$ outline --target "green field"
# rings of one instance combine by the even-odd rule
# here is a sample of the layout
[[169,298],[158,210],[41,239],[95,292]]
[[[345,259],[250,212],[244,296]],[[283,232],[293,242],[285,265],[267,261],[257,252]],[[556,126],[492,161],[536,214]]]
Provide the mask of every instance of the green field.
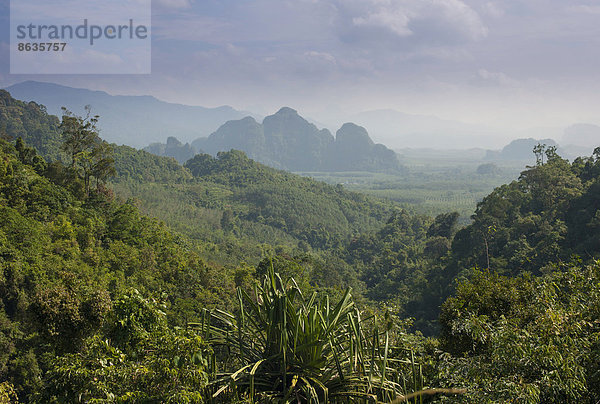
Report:
[[468,156],[464,158],[458,156],[440,154],[426,157],[416,154],[401,159],[408,172],[398,174],[363,172],[305,172],[299,173],[331,184],[342,184],[345,188],[396,201],[411,211],[431,216],[450,211],[460,212],[462,224],[469,222],[478,202],[491,192],[494,188],[517,179],[525,164],[512,162],[504,163],[494,163],[496,172],[488,174],[479,174],[477,170],[482,164],[489,164],[489,162]]

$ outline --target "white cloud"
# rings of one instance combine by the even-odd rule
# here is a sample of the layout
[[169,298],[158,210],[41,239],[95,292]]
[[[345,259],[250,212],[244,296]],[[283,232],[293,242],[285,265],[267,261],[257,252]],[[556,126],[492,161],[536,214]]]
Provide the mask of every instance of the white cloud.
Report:
[[154,0],[154,4],[162,8],[169,9],[185,9],[190,8],[192,4],[192,0]]
[[414,18],[416,20],[421,20],[434,27],[442,29],[433,31],[439,34],[455,35],[465,40],[479,40],[485,38],[488,33],[488,29],[485,25],[476,11],[460,0],[433,0],[421,9],[419,16]]
[[305,56],[309,59],[316,59],[334,63],[336,62],[336,58],[332,55],[328,53],[324,52],[310,51],[304,53],[304,57]]
[[496,2],[489,1],[482,6],[482,11],[487,15],[494,18],[499,18],[504,16],[505,14],[505,10]]
[[387,29],[401,37],[412,35],[413,33],[408,26],[411,19],[404,10],[380,10],[367,16],[353,17],[352,22],[355,26],[378,27],[382,27]]
[[[338,22],[342,35],[346,42],[380,42],[399,41],[405,47],[411,44],[415,46],[425,46],[444,43],[453,44],[479,40],[487,36],[488,30],[477,12],[461,0],[407,0],[403,1],[381,0],[332,0],[338,11]],[[384,33],[388,34],[387,40]]]
[[514,86],[518,85],[518,81],[510,77],[506,74],[502,72],[496,72],[487,70],[482,68],[478,70],[477,75],[475,80],[473,80],[473,84],[483,86]]

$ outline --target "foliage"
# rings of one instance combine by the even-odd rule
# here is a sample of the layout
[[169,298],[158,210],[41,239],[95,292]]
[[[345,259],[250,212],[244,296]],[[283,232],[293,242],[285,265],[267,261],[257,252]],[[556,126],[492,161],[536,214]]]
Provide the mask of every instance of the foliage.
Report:
[[11,383],[6,382],[2,382],[1,384],[0,382],[0,403],[5,404],[14,403],[18,402],[18,398],[14,390],[14,388]]
[[[207,183],[217,184],[234,192],[224,200],[232,209],[234,215],[246,221],[263,223],[286,232],[318,249],[330,248],[339,244],[342,239],[358,229],[371,228],[381,222],[388,213],[391,206],[345,190],[264,166],[249,159],[241,151],[220,152],[216,158],[201,154],[188,161],[185,165],[195,177]],[[198,195],[202,203],[202,195]]]
[[[50,359],[56,355],[67,357],[74,361],[85,351],[92,363],[102,351],[108,354],[114,348],[127,355],[125,348],[112,342],[105,346],[96,338],[114,313],[125,315],[119,311],[122,293],[135,286],[144,296],[168,292],[168,306],[165,311],[172,326],[199,318],[201,310],[197,305],[230,307],[235,287],[233,275],[223,277],[221,268],[206,266],[190,248],[188,243],[156,220],[141,215],[132,203],[119,204],[100,194],[93,193],[85,200],[83,193],[72,193],[80,179],[71,176],[57,177],[58,173],[69,172],[59,163],[55,163],[52,170],[42,170],[38,173],[29,152],[23,153],[4,141],[0,142],[0,269],[0,345],[4,348],[0,358],[0,382],[10,383],[22,401],[33,401],[51,387],[48,374],[54,367]],[[164,348],[171,347],[173,341],[188,337],[178,334],[159,336],[139,335],[141,345],[151,349],[158,341],[169,342]],[[153,364],[162,361],[161,356],[148,358]],[[123,367],[133,371],[132,364],[124,363]],[[128,325],[128,334],[135,328]],[[158,375],[151,383],[158,383]]]
[[444,331],[441,337],[442,346],[457,356],[443,355],[439,364],[440,379],[449,385],[466,387],[468,392],[463,398],[465,402],[499,403],[510,402],[523,402],[530,403],[597,402],[600,398],[599,382],[600,364],[598,360],[600,301],[600,261],[590,265],[572,264],[541,278],[510,278],[479,271],[471,281],[461,284],[456,295],[444,303],[441,319]]
[[164,157],[159,157],[142,150],[137,150],[128,146],[115,146],[114,155],[117,175],[114,181],[119,183],[124,182],[131,181],[137,184],[150,182],[175,184],[191,179],[190,173],[186,170],[173,159]]
[[315,293],[305,297],[292,278],[284,282],[271,266],[261,285],[256,287],[253,296],[238,288],[239,310],[235,316],[221,311],[212,312],[202,323],[196,324],[199,331],[217,348],[226,349],[226,356],[213,371],[215,379],[211,382],[213,397],[244,397],[253,402],[337,402],[379,400],[389,401],[402,392],[403,382],[394,365],[395,360],[388,356],[390,351],[389,330],[385,324],[381,327],[376,324],[369,329],[353,302],[350,290],[346,290],[339,302],[333,305],[326,296],[319,301]]
[[135,290],[114,303],[110,321],[104,327],[104,331],[87,339],[82,351],[53,359],[46,377],[49,389],[43,392],[44,400],[64,402],[149,402],[181,403],[200,403],[204,401],[201,391],[208,379],[205,369],[207,365],[205,357],[209,349],[198,335],[182,330],[168,327],[165,316],[157,302],[145,299]]
[[[571,164],[557,155],[554,148],[544,149],[537,149],[539,164],[524,171],[518,180],[498,188],[485,198],[478,206],[471,225],[459,231],[454,239],[452,247],[453,262],[449,268],[450,272],[459,276],[461,271],[476,266],[482,268],[489,268],[503,273],[516,274],[526,271],[536,274],[543,272],[544,268],[554,262],[568,261],[573,254],[598,255],[600,250],[588,249],[584,250],[579,242],[573,243],[569,235],[581,234],[581,230],[593,222],[590,215],[594,210],[594,199],[590,197],[594,181],[586,179],[584,172],[588,173],[597,164],[595,160],[579,161]],[[576,214],[586,212],[585,219],[578,221]],[[577,242],[581,239],[574,237]]]
[[87,114],[85,117],[74,116],[70,111],[63,108],[63,115],[60,127],[62,132],[63,140],[61,148],[70,158],[70,166],[73,171],[78,173],[84,184],[85,195],[88,196],[90,192],[92,179],[96,180],[96,189],[110,177],[116,174],[114,166],[114,159],[112,156],[112,146],[100,139],[96,125],[99,118],[98,116],[91,116],[91,107],[87,105],[85,109]]
[[41,155],[47,159],[52,160],[58,160],[61,158],[60,147],[62,140],[59,128],[60,122],[58,118],[52,115],[47,114],[45,107],[34,102],[24,102],[12,98],[8,92],[0,89],[0,138],[6,140],[15,140],[21,137],[25,143],[31,146]]
[[453,231],[458,215],[454,213],[440,215],[433,220],[424,216],[411,215],[404,210],[394,212],[386,224],[376,233],[365,233],[352,239],[343,252],[344,259],[353,267],[357,268],[366,287],[365,295],[374,301],[387,302],[399,308],[404,316],[418,318],[413,326],[428,335],[436,334],[436,321],[439,303],[435,297],[431,297],[432,292],[429,288],[436,275],[442,272],[442,266],[448,254]]
[[[0,401],[19,399],[26,402],[187,402],[239,400],[325,401],[378,399],[449,401],[445,398],[406,394],[429,385],[442,387],[426,393],[468,391],[452,402],[597,402],[600,398],[599,331],[600,239],[600,148],[590,157],[569,162],[557,156],[555,148],[535,147],[537,164],[524,170],[518,180],[495,189],[479,203],[471,224],[458,230],[459,215],[446,210],[433,219],[401,209],[397,205],[261,165],[237,151],[195,157],[183,167],[174,160],[100,142],[93,117],[64,116],[62,125],[35,103],[21,103],[0,91],[0,146]],[[486,192],[492,174],[469,186],[431,172],[441,193],[468,189],[469,199]],[[113,156],[116,173],[111,190],[102,185]],[[430,191],[431,182],[418,185],[415,199]],[[441,331],[436,339],[406,332],[412,327],[432,336]],[[382,181],[372,191],[389,191]],[[180,328],[195,322],[198,329]],[[442,306],[439,325],[434,322]]]

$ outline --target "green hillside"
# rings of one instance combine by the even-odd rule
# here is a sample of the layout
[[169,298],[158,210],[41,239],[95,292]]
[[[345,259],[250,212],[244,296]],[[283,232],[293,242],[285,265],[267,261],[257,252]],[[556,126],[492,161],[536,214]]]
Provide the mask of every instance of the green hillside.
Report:
[[[252,239],[247,243],[254,244],[253,260],[260,257],[258,243],[283,244],[296,247],[300,243],[319,249],[341,244],[354,233],[376,228],[386,221],[393,208],[391,204],[346,191],[340,188],[272,169],[249,160],[242,152],[221,153],[218,158],[200,155],[183,167],[171,158],[160,157],[125,146],[113,146],[116,174],[113,180],[116,193],[124,199],[137,198],[143,211],[161,219],[178,230],[194,238],[219,243],[234,235],[233,239]],[[46,159],[53,160],[61,156],[60,146],[59,121],[47,115],[44,109],[33,103],[26,104],[13,99],[4,91],[5,103],[12,103],[6,118],[7,125],[6,134],[13,138],[22,137],[27,143],[35,146]],[[42,127],[48,132],[39,132]]]
[[66,114],[61,121],[47,115],[42,107],[17,101],[2,92],[0,160],[0,402],[63,403],[79,402],[134,403],[328,402],[537,403],[594,403],[600,401],[600,250],[599,217],[600,151],[571,163],[559,157],[554,147],[536,146],[537,164],[524,171],[518,180],[497,188],[480,203],[470,225],[458,227],[459,214],[451,211],[433,218],[401,210],[391,203],[264,166],[238,151],[197,155],[183,166],[173,160],[130,148],[110,145],[98,138],[93,119]]

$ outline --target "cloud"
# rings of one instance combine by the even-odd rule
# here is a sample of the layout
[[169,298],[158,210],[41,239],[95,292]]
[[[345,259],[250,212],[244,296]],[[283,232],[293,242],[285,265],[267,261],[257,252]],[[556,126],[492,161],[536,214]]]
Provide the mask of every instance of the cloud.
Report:
[[336,58],[330,54],[325,52],[309,51],[304,53],[304,56],[308,58],[308,59],[325,61],[328,62],[334,63],[336,62]]
[[153,6],[154,4],[160,8],[169,9],[181,10],[179,9],[187,9],[191,7],[192,5],[192,0],[154,0]]
[[30,0],[26,2],[15,2],[11,6],[11,19],[15,19],[30,22],[35,22],[39,21],[48,24],[70,23],[82,21],[84,19],[90,20],[90,22],[112,24],[131,18],[138,20],[142,18],[149,18],[150,4],[150,0],[131,0],[127,1],[117,0],[103,0],[102,2],[88,1],[84,2],[72,0],[54,0],[50,2],[39,0]]
[[[443,115],[455,110],[469,118],[472,110],[479,111],[472,116],[479,120],[487,110],[492,118],[501,110],[505,111],[502,121],[511,114],[526,115],[515,105],[540,103],[540,111],[555,108],[556,116],[584,111],[595,117],[600,91],[597,67],[600,63],[600,26],[597,22],[600,14],[600,3],[588,0],[372,0],[155,0],[153,16],[153,76],[135,91],[142,92],[160,88],[174,100],[193,100],[197,104],[245,102],[252,104],[274,103],[272,96],[294,106],[303,94],[307,105],[352,104],[390,106],[439,113],[428,108],[438,102]],[[0,0],[0,42],[8,38],[8,13],[7,0]],[[126,78],[105,84],[115,91],[126,92],[125,88],[136,88]],[[57,5],[72,0],[58,0],[45,3],[50,16]],[[2,58],[0,65],[8,66],[8,58]],[[61,14],[74,15],[67,7]],[[105,3],[92,2],[105,10]]]
[[413,34],[408,25],[411,20],[410,16],[403,10],[397,10],[391,13],[386,10],[378,10],[377,12],[368,14],[368,16],[353,17],[352,22],[356,27],[380,27],[388,30],[401,37],[409,36]]
[[505,15],[505,11],[502,7],[501,5],[496,2],[488,1],[490,2],[485,3],[481,8],[484,14],[493,18],[500,18],[504,16]]
[[418,49],[411,52],[407,52],[404,56],[403,60],[417,62],[420,64],[427,63],[456,63],[468,61],[472,61],[473,57],[466,49],[458,48],[452,48],[441,46],[435,47],[431,46],[424,49]]
[[338,11],[338,24],[341,34],[341,38],[347,42],[365,43],[381,43],[387,46],[391,43],[395,43],[403,47],[437,45],[443,44],[454,45],[482,39],[487,36],[488,30],[477,12],[461,0],[407,0],[402,2],[389,0],[333,0]]
[[476,77],[472,80],[472,84],[479,86],[495,86],[510,87],[518,85],[518,81],[510,77],[502,72],[493,72],[483,68],[478,70]]

